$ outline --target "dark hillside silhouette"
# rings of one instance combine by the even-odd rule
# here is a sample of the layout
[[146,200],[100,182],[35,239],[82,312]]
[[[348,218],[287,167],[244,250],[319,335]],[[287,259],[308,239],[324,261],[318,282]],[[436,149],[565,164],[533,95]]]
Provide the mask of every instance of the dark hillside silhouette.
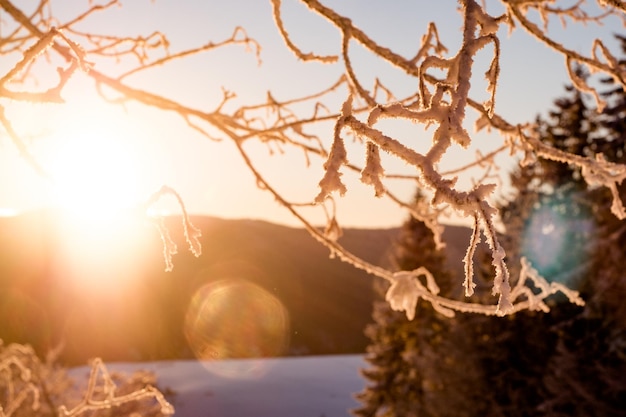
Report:
[[[86,227],[65,225],[61,214],[51,211],[40,211],[0,220],[0,338],[5,342],[31,343],[41,354],[63,341],[62,360],[71,364],[82,364],[91,357],[100,356],[106,361],[153,360],[194,357],[184,336],[184,320],[193,295],[201,287],[215,281],[238,279],[257,284],[278,299],[289,313],[288,346],[282,355],[331,354],[364,352],[367,340],[362,332],[370,318],[373,297],[373,277],[338,260],[329,258],[328,250],[314,241],[304,230],[253,220],[227,220],[208,217],[195,217],[191,220],[202,232],[203,255],[196,259],[186,250],[179,219],[174,217],[166,219],[172,238],[179,247],[172,272],[164,272],[160,234],[150,222],[129,216],[123,220],[126,228],[134,231],[132,237],[117,237],[113,226],[108,236],[113,240],[98,241],[99,231],[91,231]],[[346,229],[340,243],[372,263],[382,263],[399,229]],[[444,236],[453,255],[466,245],[469,230],[461,227],[448,227]],[[87,284],[90,279],[100,284],[95,289]]]

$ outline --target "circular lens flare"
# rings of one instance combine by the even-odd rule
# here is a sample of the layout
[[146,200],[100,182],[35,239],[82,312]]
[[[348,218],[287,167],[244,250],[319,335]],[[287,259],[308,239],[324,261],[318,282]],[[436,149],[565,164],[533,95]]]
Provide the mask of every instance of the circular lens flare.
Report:
[[594,229],[594,222],[590,213],[572,196],[549,196],[536,206],[526,224],[522,242],[522,256],[526,257],[542,276],[550,281],[564,284],[571,288],[575,288],[580,284],[579,279],[585,265],[590,238]]
[[[288,311],[278,299],[263,288],[245,280],[234,279],[213,282],[198,289],[193,296],[185,318],[185,336],[196,358],[202,361],[226,359],[260,358],[278,356],[285,352],[288,344],[289,326]],[[252,360],[217,367],[207,364],[207,368],[214,372],[222,373],[224,377],[241,378],[252,378],[261,376],[263,372],[259,362]]]

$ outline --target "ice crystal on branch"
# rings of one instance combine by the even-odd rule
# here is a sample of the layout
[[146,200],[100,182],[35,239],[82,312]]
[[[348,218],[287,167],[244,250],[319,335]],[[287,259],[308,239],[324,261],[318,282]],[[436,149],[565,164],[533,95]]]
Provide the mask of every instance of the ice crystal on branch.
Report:
[[411,320],[414,318],[416,308],[419,295],[418,287],[417,287],[414,274],[406,271],[403,271],[394,275],[394,280],[387,292],[385,298],[389,303],[392,309],[398,311],[405,311],[408,319]]
[[384,176],[384,169],[382,168],[379,151],[379,148],[372,143],[368,142],[365,168],[361,171],[361,181],[366,184],[372,185],[375,190],[375,197],[383,197],[385,189],[380,177]]

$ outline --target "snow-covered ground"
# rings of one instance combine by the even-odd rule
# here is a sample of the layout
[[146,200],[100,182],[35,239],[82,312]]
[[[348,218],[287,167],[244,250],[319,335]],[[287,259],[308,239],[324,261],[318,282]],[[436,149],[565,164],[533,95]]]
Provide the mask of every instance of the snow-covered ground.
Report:
[[358,371],[366,366],[363,355],[336,355],[261,359],[229,360],[205,362],[189,361],[176,361],[141,363],[119,363],[107,364],[108,371],[132,372],[140,369],[153,371],[157,375],[159,388],[163,390],[171,389],[176,393],[173,403],[176,409],[175,417],[215,416],[220,417],[343,417],[351,415],[348,410],[359,405],[352,396],[363,389],[366,382]]

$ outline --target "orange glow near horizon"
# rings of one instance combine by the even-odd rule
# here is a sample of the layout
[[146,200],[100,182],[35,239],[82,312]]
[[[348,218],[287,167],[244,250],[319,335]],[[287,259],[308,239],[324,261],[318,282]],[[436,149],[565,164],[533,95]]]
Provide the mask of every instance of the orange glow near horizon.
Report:
[[77,217],[68,212],[59,218],[59,226],[63,232],[59,237],[56,248],[57,254],[55,269],[74,290],[89,297],[105,297],[113,293],[121,294],[134,290],[150,257],[149,248],[150,234],[146,233],[146,228],[136,217],[127,215],[110,216],[104,221],[95,218]]
[[[56,248],[60,255],[58,270],[72,286],[83,293],[96,294],[126,287],[133,281],[141,268],[146,244],[145,230],[136,210],[147,196],[141,192],[143,183],[149,174],[148,161],[141,151],[141,121],[133,119],[122,107],[106,103],[90,86],[79,93],[70,95],[63,104],[33,106],[20,114],[16,109],[21,133],[33,137],[32,146],[33,157],[48,176],[43,182],[46,193],[45,205],[58,211],[62,237]],[[38,192],[27,188],[25,192]]]

